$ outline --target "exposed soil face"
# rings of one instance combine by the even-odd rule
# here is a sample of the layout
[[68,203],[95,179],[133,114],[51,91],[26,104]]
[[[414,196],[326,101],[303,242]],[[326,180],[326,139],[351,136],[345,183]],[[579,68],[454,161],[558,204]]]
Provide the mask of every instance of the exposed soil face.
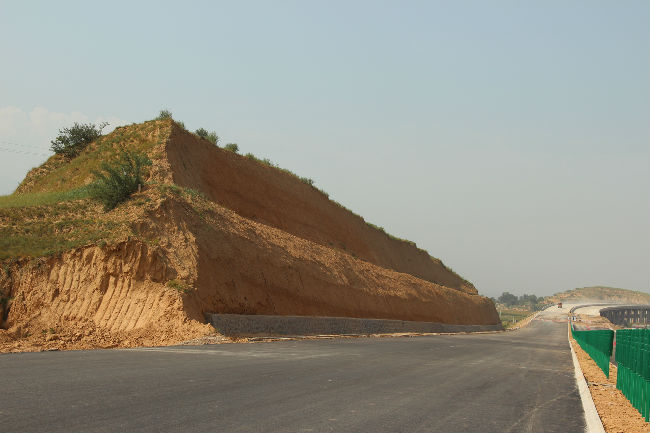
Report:
[[182,219],[193,233],[197,248],[197,295],[190,300],[198,302],[197,309],[203,312],[253,314],[333,316],[440,322],[458,324],[499,324],[498,315],[489,299],[469,294],[425,281],[410,275],[383,268],[350,255],[292,235],[278,229],[244,218],[229,210],[208,202],[196,203],[191,208],[171,199],[161,206],[159,216],[151,219],[154,227],[161,227],[166,219]]
[[117,243],[112,246],[79,248],[56,257],[14,264],[0,282],[12,292],[4,330],[0,330],[0,351],[59,348],[122,347],[165,344],[206,335],[212,331],[210,327],[188,317],[181,294],[165,286],[164,282],[177,274],[161,251],[151,250],[139,241]]
[[[121,232],[46,258],[6,260],[0,271],[0,292],[3,302],[3,322],[0,331],[0,351],[91,348],[173,344],[193,339],[220,338],[206,322],[205,313],[229,313],[355,317],[485,325],[499,324],[498,313],[489,299],[477,295],[473,286],[411,243],[390,238],[384,233],[367,225],[361,218],[327,200],[322,193],[292,175],[216,147],[176,127],[171,121],[146,124],[150,156],[154,160],[150,176],[151,184],[112,211],[104,213],[96,206],[88,208],[86,218],[114,222]],[[49,170],[34,171],[25,185],[57,185],[45,178]],[[166,130],[169,140],[159,139],[163,132],[151,129],[157,125]],[[135,137],[128,128],[118,131],[123,137]],[[176,186],[172,182],[196,189],[207,196]],[[45,208],[41,212],[44,219],[53,214]],[[62,173],[57,167],[52,172],[61,177]]]
[[474,286],[444,266],[440,260],[430,257],[427,252],[416,247],[413,243],[393,238],[366,223],[364,219],[331,201],[320,191],[290,174],[243,156],[219,148],[183,130],[177,126],[173,126],[167,148],[167,155],[174,183],[201,191],[210,199],[246,218],[260,222],[327,247],[344,251],[373,264],[409,274],[434,283],[469,293],[478,293]]
[[0,281],[3,291],[10,290],[11,301],[4,330],[0,331],[0,350],[37,350],[51,348],[125,347],[176,343],[213,334],[214,330],[205,323],[205,313],[228,313],[332,316],[378,318],[463,324],[498,324],[498,315],[489,299],[452,289],[384,268],[240,216],[234,212],[203,199],[194,199],[170,193],[149,202],[133,225],[138,239],[130,237],[113,245],[81,247],[56,257],[14,263]]

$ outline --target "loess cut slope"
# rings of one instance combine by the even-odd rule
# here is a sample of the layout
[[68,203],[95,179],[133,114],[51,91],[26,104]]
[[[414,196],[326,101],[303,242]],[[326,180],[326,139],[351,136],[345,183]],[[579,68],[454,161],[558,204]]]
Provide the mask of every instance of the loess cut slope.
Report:
[[469,293],[478,293],[474,286],[446,267],[440,260],[433,258],[425,251],[416,247],[414,243],[394,238],[366,223],[364,219],[332,201],[322,192],[291,174],[260,162],[216,147],[174,125],[167,148],[167,154],[174,183],[201,191],[211,200],[237,212],[243,216],[331,248],[339,249],[376,265],[412,275],[425,280]]
[[[4,241],[0,279],[0,304],[4,329],[0,329],[0,350],[27,350],[171,344],[215,333],[206,323],[205,313],[228,313],[362,317],[488,325],[500,323],[492,301],[476,294],[475,288],[410,242],[394,239],[333,202],[322,193],[291,174],[215,147],[167,120],[123,127],[97,141],[70,163],[54,157],[30,173],[14,195],[0,198],[0,231]],[[121,145],[145,150],[153,162],[146,186],[129,200],[107,213],[80,192],[92,179],[92,170],[103,159],[109,159]]]

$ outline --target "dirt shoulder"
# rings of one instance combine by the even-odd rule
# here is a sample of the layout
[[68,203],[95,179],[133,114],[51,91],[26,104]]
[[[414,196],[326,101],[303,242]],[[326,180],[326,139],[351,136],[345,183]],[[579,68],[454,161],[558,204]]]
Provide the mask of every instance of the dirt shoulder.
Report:
[[572,338],[571,343],[574,349],[590,391],[600,418],[607,433],[650,433],[650,423],[645,422],[642,416],[616,387],[616,379],[617,369],[615,365],[610,365],[610,377],[608,378],[590,357]]

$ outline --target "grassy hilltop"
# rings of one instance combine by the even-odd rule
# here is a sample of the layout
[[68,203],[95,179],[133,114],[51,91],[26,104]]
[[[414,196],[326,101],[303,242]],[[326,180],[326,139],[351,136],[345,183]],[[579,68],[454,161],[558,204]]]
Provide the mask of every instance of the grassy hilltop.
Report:
[[[53,155],[45,163],[29,172],[14,194],[0,197],[0,259],[17,259],[21,257],[39,257],[50,256],[82,245],[107,243],[128,235],[138,236],[130,227],[127,209],[133,206],[141,205],[146,196],[142,195],[114,212],[104,212],[100,203],[91,199],[91,185],[95,178],[94,172],[100,169],[102,162],[114,160],[123,148],[147,154],[156,161],[165,140],[165,121],[161,120],[117,128],[110,134],[99,137],[77,156],[71,159],[59,154]],[[151,186],[155,186],[156,180],[152,179]]]

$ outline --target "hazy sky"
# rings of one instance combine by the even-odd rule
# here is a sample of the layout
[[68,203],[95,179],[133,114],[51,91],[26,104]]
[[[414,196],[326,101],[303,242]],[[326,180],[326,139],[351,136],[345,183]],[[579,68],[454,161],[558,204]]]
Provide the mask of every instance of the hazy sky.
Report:
[[475,284],[482,294],[497,295],[502,292],[547,294],[571,288],[596,284],[650,291],[650,4],[647,0],[577,1],[366,1],[46,2],[0,1],[0,194],[11,194],[28,169],[46,160],[50,139],[74,121],[110,121],[113,125],[149,120],[166,107],[190,129],[216,130],[224,142],[238,142],[242,151],[266,157],[300,175],[310,177],[334,199],[396,236],[411,239]]

